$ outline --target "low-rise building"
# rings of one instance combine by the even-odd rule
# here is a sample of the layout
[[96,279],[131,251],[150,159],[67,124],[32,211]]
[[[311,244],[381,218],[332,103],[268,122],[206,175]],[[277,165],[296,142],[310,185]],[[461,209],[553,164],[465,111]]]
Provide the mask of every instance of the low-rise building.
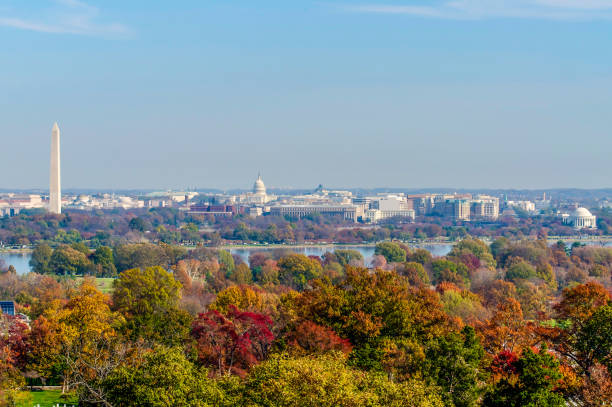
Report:
[[276,205],[270,207],[270,214],[273,216],[286,216],[298,218],[317,213],[323,215],[330,215],[341,216],[345,219],[356,222],[358,218],[363,216],[363,212],[359,206],[350,204],[352,205]]
[[512,207],[514,208],[518,208],[524,211],[529,212],[534,212],[536,211],[536,207],[534,202],[530,201],[507,201],[507,205]]

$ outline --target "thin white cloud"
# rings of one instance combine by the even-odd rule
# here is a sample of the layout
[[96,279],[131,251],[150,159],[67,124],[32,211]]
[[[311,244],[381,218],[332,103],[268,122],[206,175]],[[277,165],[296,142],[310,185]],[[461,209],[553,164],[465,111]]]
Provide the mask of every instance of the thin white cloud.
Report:
[[612,0],[442,0],[438,1],[421,2],[413,1],[405,5],[372,3],[368,4],[356,4],[344,6],[345,10],[355,12],[385,14],[400,14],[432,18],[455,19],[480,19],[503,18],[542,19],[567,20],[581,20],[612,19]]
[[125,25],[113,22],[106,22],[102,19],[98,8],[78,0],[54,0],[47,9],[41,10],[36,17],[21,17],[18,11],[4,9],[0,11],[0,26],[45,33],[68,34],[99,36],[115,36],[128,34],[129,30]]

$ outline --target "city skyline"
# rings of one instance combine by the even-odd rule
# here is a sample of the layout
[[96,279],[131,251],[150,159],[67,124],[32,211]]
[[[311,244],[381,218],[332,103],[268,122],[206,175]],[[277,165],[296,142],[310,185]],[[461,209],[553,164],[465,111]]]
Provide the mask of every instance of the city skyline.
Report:
[[0,11],[0,53],[4,61],[0,83],[9,102],[3,108],[6,137],[0,171],[11,174],[3,188],[45,188],[47,184],[49,122],[62,123],[64,183],[65,188],[123,189],[248,188],[254,173],[261,170],[270,187],[310,188],[320,183],[346,188],[610,188],[612,139],[609,135],[609,122],[612,56],[602,40],[612,35],[609,3],[543,2],[525,0],[518,3],[498,2],[496,7],[474,1],[421,3],[418,9],[405,2],[312,2],[272,2],[256,5],[249,2],[186,2],[180,7],[119,2],[36,1],[34,6],[12,1]]

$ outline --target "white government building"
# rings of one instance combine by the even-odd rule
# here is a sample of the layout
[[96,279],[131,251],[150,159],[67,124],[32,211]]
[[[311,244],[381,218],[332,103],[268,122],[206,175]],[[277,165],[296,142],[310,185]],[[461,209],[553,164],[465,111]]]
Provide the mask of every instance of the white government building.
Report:
[[587,228],[592,229],[597,229],[596,218],[588,209],[583,207],[579,207],[569,215],[565,214],[563,216],[563,222],[569,225],[571,225],[576,229],[583,229]]

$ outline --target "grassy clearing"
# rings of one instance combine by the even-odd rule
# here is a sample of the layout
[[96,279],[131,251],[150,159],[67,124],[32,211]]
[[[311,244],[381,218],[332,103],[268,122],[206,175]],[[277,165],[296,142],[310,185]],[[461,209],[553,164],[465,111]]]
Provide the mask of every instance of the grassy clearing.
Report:
[[63,407],[64,405],[69,406],[75,406],[79,403],[77,397],[73,394],[68,394],[63,397],[60,390],[45,390],[43,391],[36,391],[26,392],[28,397],[26,401],[21,401],[16,404],[17,407],[37,407],[38,405],[41,407],[51,407],[58,404]]
[[115,279],[116,278],[96,278],[96,285],[100,291],[106,294],[108,294],[112,293],[113,289],[113,283]]
[[[107,294],[111,294],[113,290],[113,282],[116,278],[96,278],[95,280],[97,288],[103,293]],[[84,277],[76,277],[76,281],[77,280],[79,284],[83,278]]]

